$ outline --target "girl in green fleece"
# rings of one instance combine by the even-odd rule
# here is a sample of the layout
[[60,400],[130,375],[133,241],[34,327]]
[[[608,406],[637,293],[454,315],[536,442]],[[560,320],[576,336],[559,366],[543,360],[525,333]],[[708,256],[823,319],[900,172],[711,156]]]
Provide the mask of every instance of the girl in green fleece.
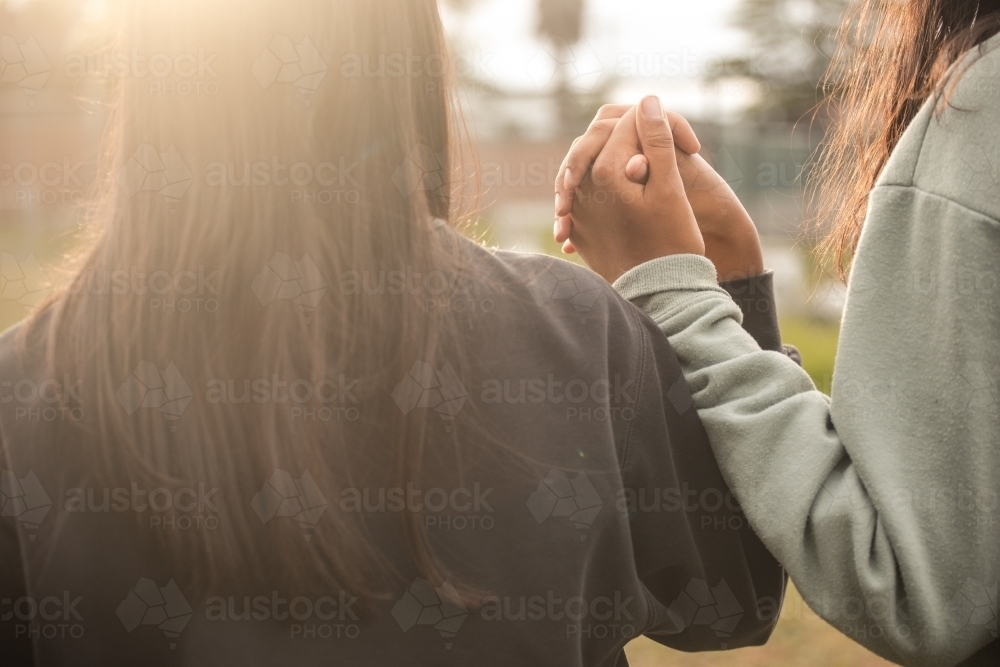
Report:
[[[675,152],[670,127],[655,97],[624,113],[608,110],[574,147],[558,184],[556,236],[659,324],[677,352],[721,468],[757,533],[786,568],[809,605],[846,634],[888,659],[907,665],[997,664],[997,582],[1000,571],[1000,406],[1000,2],[981,0],[870,1],[858,3],[838,59],[841,75],[839,124],[819,169],[820,197],[836,224],[827,246],[837,258],[853,261],[831,398],[817,392],[807,375],[783,354],[764,351],[740,327],[740,311],[716,278],[762,271],[754,228],[734,196],[698,157]],[[717,213],[701,215],[705,207],[692,206],[692,173],[711,185]]]

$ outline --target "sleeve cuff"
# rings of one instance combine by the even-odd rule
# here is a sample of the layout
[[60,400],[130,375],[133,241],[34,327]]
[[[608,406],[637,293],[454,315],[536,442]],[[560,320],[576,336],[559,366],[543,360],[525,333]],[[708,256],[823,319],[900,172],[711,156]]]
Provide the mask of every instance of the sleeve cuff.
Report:
[[767,271],[760,275],[738,280],[723,282],[719,286],[727,291],[743,313],[743,327],[755,340],[762,349],[781,352],[783,349],[775,304],[772,271]]
[[644,263],[631,269],[616,280],[612,287],[628,300],[668,291],[713,291],[729,294],[718,286],[715,266],[705,257],[692,254],[681,254],[658,258]]

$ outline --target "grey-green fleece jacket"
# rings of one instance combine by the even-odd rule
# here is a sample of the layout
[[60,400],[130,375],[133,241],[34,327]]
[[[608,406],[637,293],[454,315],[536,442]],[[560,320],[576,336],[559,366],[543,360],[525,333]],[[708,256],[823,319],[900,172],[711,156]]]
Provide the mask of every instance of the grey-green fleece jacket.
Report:
[[634,268],[615,283],[618,290],[648,313],[668,336],[679,357],[720,467],[757,533],[786,568],[809,605],[844,633],[886,658],[907,665],[952,665],[972,657],[996,656],[998,564],[1000,560],[1000,409],[1000,36],[987,42],[956,88],[950,105],[937,117],[930,102],[909,126],[876,184],[850,279],[831,397],[817,391],[804,371],[781,353],[762,351],[740,327],[740,310],[717,284],[711,262],[691,254],[662,258]]

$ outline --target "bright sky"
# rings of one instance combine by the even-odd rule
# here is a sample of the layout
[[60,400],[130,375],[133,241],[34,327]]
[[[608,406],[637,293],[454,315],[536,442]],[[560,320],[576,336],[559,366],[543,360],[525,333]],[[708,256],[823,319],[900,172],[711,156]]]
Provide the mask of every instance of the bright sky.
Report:
[[[571,54],[571,67],[577,71],[572,85],[583,90],[596,85],[602,78],[617,75],[620,81],[611,101],[634,102],[647,93],[660,94],[667,106],[692,117],[726,118],[753,100],[755,92],[747,83],[731,82],[724,88],[708,89],[700,79],[711,60],[742,51],[747,37],[728,23],[741,0],[586,0],[584,37]],[[458,14],[441,1],[445,22],[462,50],[472,54],[468,65],[480,78],[499,83],[504,89],[536,93],[550,88],[554,66],[551,49],[535,35],[538,0],[477,0],[465,15]],[[115,0],[79,0],[86,9],[85,16],[97,21]],[[35,0],[0,0],[14,11]]]
[[[746,43],[744,34],[728,24],[738,0],[586,0],[587,8],[584,40],[573,53],[572,62],[577,72],[576,85],[582,88],[594,85],[602,74],[617,74],[624,81],[616,90],[614,101],[631,102],[648,93],[660,94],[669,107],[694,116],[714,115],[734,111],[751,99],[753,93],[737,85],[713,93],[700,83],[699,76],[713,59],[740,52]],[[537,18],[537,0],[480,0],[464,17],[445,11],[447,25],[462,47],[477,55],[475,67],[506,88],[528,91],[544,89],[551,80],[552,58],[544,52],[545,44],[534,35]]]

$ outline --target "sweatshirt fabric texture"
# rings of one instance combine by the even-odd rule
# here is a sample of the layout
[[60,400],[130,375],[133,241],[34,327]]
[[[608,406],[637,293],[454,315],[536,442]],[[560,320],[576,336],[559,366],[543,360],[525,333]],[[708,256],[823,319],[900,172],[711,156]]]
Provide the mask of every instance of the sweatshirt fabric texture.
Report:
[[1000,35],[972,52],[949,104],[936,116],[934,100],[928,102],[909,126],[876,183],[850,278],[830,398],[817,391],[804,371],[782,355],[763,350],[740,328],[741,310],[715,283],[715,270],[706,258],[688,255],[661,258],[635,268],[617,281],[616,288],[656,320],[676,350],[721,469],[758,534],[786,568],[807,603],[841,631],[882,656],[905,665],[997,664],[997,586],[1000,558],[1000,410]]
[[[359,420],[386,420],[396,410],[433,410],[441,401],[404,404],[413,381],[456,398],[456,411],[431,413],[427,447],[449,474],[415,483],[429,542],[457,580],[482,591],[482,598],[461,608],[415,571],[390,487],[383,499],[382,471],[393,458],[394,440],[351,442],[365,466],[354,478],[364,490],[365,526],[381,553],[401,575],[385,582],[386,597],[353,603],[354,596],[318,583],[312,591],[288,591],[269,581],[234,588],[184,586],[185,573],[203,566],[195,554],[185,563],[172,562],[157,545],[156,532],[221,524],[240,507],[254,506],[270,487],[283,489],[290,510],[250,515],[251,556],[265,575],[281,568],[284,546],[328,529],[332,513],[354,511],[343,489],[317,471],[263,469],[243,493],[209,473],[196,480],[100,479],[97,474],[95,379],[54,377],[45,362],[46,338],[40,334],[19,346],[14,329],[0,337],[0,424],[3,512],[0,524],[0,649],[3,665],[349,665],[627,665],[623,646],[640,633],[680,651],[718,650],[765,643],[777,619],[786,581],[783,570],[750,528],[724,483],[671,346],[653,322],[591,271],[551,257],[492,252],[459,238],[471,277],[459,299],[476,299],[477,308],[430,310],[429,316],[460,317],[471,359],[425,369],[417,362],[407,376],[357,382]],[[735,293],[765,294],[769,307],[747,323],[762,343],[780,347],[768,276],[732,284]],[[172,364],[190,389],[191,401],[206,403],[210,371],[176,358]],[[164,438],[199,438],[184,410],[175,420],[162,422]],[[299,527],[296,488],[309,495],[308,508],[326,507]],[[214,410],[260,410],[257,404],[211,403]],[[64,414],[48,402],[61,386],[68,405]],[[177,506],[164,509],[162,487],[177,495]],[[193,500],[183,489],[199,489]]]

